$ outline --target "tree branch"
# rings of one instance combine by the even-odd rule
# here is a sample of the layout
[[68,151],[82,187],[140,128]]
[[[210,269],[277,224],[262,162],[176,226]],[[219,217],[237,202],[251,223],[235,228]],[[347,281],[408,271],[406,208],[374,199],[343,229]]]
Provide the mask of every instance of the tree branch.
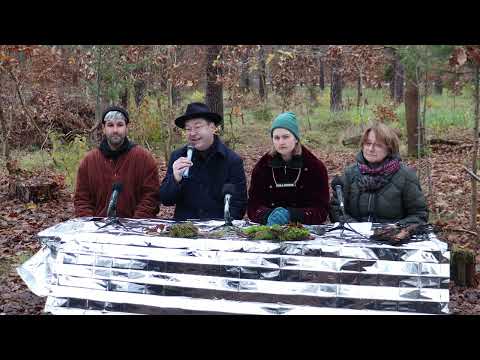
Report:
[[475,174],[469,169],[467,167],[463,166],[463,168],[469,175],[475,179],[475,180],[480,181],[480,177],[479,177]]
[[23,108],[25,111],[29,120],[33,123],[35,127],[38,131],[41,136],[43,136],[43,134],[41,130],[31,115],[23,99],[20,88],[19,81],[11,69],[7,68],[7,71],[14,82],[16,86],[16,91]]
[[446,228],[448,227],[444,228],[443,227],[442,231],[462,232],[470,234],[475,236],[479,236],[478,235],[476,232],[469,230],[458,228],[460,229],[452,228]]

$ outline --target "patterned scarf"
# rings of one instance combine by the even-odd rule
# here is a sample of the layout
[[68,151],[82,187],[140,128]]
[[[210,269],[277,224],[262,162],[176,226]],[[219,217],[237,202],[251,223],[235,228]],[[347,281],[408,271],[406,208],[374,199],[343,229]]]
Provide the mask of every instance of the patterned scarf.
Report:
[[400,161],[397,159],[391,159],[385,161],[382,165],[374,168],[372,168],[365,164],[357,163],[361,174],[358,184],[361,192],[374,192],[382,188],[385,184],[389,182],[390,176],[396,173],[400,168]]

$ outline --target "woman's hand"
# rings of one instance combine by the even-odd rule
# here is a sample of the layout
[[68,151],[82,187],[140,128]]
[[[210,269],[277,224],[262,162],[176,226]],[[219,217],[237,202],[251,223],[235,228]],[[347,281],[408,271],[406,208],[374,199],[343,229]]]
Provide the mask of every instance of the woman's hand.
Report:
[[290,214],[288,210],[282,207],[277,207],[272,211],[268,217],[267,221],[267,225],[270,226],[275,224],[282,225],[288,224],[290,220]]

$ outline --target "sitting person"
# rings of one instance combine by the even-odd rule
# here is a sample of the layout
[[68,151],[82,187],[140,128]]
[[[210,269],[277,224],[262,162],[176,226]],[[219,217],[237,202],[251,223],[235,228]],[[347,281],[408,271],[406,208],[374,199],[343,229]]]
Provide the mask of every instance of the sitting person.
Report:
[[[414,171],[402,163],[399,154],[399,139],[393,129],[381,123],[377,123],[365,131],[361,139],[361,150],[356,157],[357,162],[346,168],[339,180],[343,188],[346,217],[342,220],[346,222],[368,222],[405,224],[414,223],[424,223],[428,221],[428,209],[417,177]],[[335,191],[331,201],[331,221],[339,222],[342,213]]]
[[[159,194],[160,202],[167,206],[175,206],[174,220],[199,219],[224,219],[224,200],[223,191],[224,185],[229,184],[235,189],[230,202],[230,214],[233,219],[242,219],[246,210],[247,201],[246,178],[242,159],[224,144],[215,133],[217,125],[221,123],[222,119],[220,115],[210,112],[207,106],[201,103],[192,103],[187,106],[185,114],[176,119],[175,124],[186,131],[189,145],[193,149],[191,159],[188,158],[188,146],[186,145],[171,154],[166,175],[160,187]],[[187,169],[189,176],[184,176]]]
[[155,218],[159,210],[156,194],[160,182],[157,163],[153,156],[144,148],[129,141],[128,134],[129,115],[125,109],[118,107],[108,107],[102,115],[102,125],[104,137],[99,147],[89,151],[80,163],[77,175],[76,188],[74,198],[75,217],[92,216],[106,217],[109,203],[115,182],[123,188],[118,196],[117,215],[124,218]]
[[270,225],[277,224],[286,224],[290,222],[297,222],[305,224],[322,224],[328,216],[329,193],[327,171],[323,163],[304,146],[300,142],[300,134],[295,114],[291,112],[279,114],[271,125],[270,132],[273,144],[273,149],[262,157],[255,166],[252,172],[247,213],[250,220],[257,223]]

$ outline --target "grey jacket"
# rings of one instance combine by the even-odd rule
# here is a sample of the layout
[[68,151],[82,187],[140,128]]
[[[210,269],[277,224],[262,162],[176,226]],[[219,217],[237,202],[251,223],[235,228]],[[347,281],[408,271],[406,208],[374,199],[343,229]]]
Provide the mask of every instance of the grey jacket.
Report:
[[[357,222],[398,223],[402,224],[413,223],[424,223],[428,222],[428,211],[424,195],[421,189],[419,181],[414,171],[402,163],[400,168],[395,174],[391,175],[387,184],[375,192],[361,192],[358,185],[358,181],[361,174],[358,165],[354,164],[347,167],[341,178],[343,185],[343,190],[345,201],[346,222]],[[330,216],[331,220],[336,222],[340,220],[341,211],[335,191],[330,204]],[[361,163],[367,164],[361,151],[356,155],[356,160]],[[397,154],[396,158],[400,159]]]

